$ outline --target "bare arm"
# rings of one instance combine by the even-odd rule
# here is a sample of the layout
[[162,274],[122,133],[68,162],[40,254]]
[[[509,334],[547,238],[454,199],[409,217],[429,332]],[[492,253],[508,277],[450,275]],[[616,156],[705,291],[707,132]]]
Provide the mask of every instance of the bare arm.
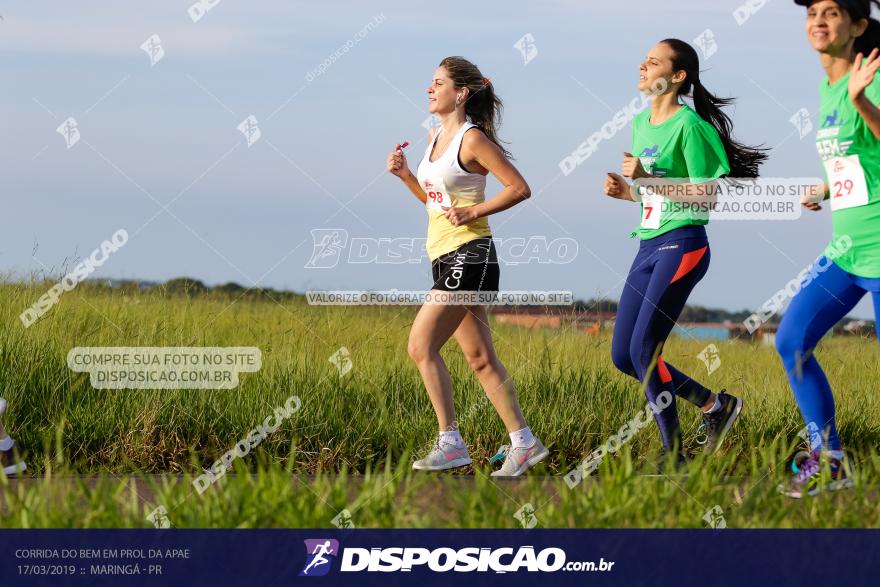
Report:
[[671,201],[690,203],[706,203],[714,201],[717,195],[716,180],[703,183],[694,183],[687,181],[678,181],[660,178],[640,178],[629,187],[632,193],[631,198],[637,201],[641,201],[641,196],[636,192],[637,188],[641,188],[641,194],[644,194],[646,190],[662,196]]
[[[406,156],[402,148],[399,147],[389,154],[387,161],[387,170],[401,179],[405,185],[411,192],[422,204],[426,203],[427,197],[420,185],[416,177],[409,168]],[[429,145],[433,137],[434,128],[429,133]]]
[[811,186],[801,194],[801,204],[806,208],[812,211],[818,211],[822,209],[820,202],[830,198],[830,193],[829,186],[824,182],[815,186]]
[[629,183],[619,174],[608,172],[604,184],[604,190],[607,196],[626,201],[638,201],[632,191]]
[[875,105],[863,94],[854,101],[854,105],[861,116],[865,121],[867,125],[877,139],[880,140],[880,109]]
[[626,190],[625,186],[629,186],[629,191],[623,194],[627,197],[619,198],[638,202],[642,199],[637,189],[641,185],[644,194],[645,186],[652,186],[654,193],[665,196],[668,200],[680,202],[710,202],[718,191],[711,189],[717,182],[694,183],[681,180],[671,180],[652,176],[646,172],[639,159],[628,152],[624,152],[624,158],[621,170],[622,175],[636,180],[632,185],[626,183],[618,174],[608,174],[616,177],[615,182]]
[[422,204],[426,203],[427,198],[426,194],[420,185],[416,176],[409,172],[405,177],[400,177],[404,184],[411,192]]
[[530,187],[514,165],[509,161],[500,148],[481,132],[467,131],[464,136],[460,153],[462,162],[469,170],[477,168],[477,172],[484,171],[495,176],[504,187],[497,195],[479,204],[465,208],[451,208],[446,215],[454,225],[464,224],[508,209],[523,201],[531,196]]
[[870,101],[865,90],[873,83],[875,75],[880,67],[880,50],[874,49],[863,63],[863,56],[860,52],[856,57],[852,66],[848,88],[851,99],[855,107],[875,137],[880,141],[880,109]]

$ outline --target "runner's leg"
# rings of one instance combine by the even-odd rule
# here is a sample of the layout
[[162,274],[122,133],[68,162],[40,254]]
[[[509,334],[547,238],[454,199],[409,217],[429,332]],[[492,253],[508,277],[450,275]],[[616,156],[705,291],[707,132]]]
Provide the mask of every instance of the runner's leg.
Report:
[[506,369],[496,355],[488,322],[486,306],[470,306],[454,335],[470,366],[476,375],[487,396],[504,423],[508,433],[523,429],[527,426],[518,401],[513,381]]
[[850,275],[829,260],[830,265],[822,273],[813,268],[814,278],[795,295],[780,324],[776,340],[776,346],[785,368],[791,387],[805,423],[816,423],[823,438],[811,438],[812,450],[841,450],[841,444],[836,430],[834,400],[830,384],[813,352],[818,341],[843,317],[853,308],[864,295],[865,291],[854,283]]
[[[612,360],[616,367],[622,372],[639,380],[637,372],[633,364],[630,349],[632,345],[632,338],[638,316],[645,301],[645,296],[654,268],[655,256],[653,252],[644,254],[640,251],[629,272],[618,306],[612,342]],[[712,392],[695,380],[682,373],[667,362],[666,367],[671,378],[674,391],[680,397],[699,407],[703,407],[710,399]]]
[[[440,354],[440,350],[459,326],[467,311],[465,307],[439,304],[425,304],[420,309],[411,328],[408,344],[408,353],[418,368],[435,411],[441,431],[457,429],[451,381],[448,369]],[[430,290],[436,295],[437,290]]]
[[[700,246],[682,240],[678,248],[658,251],[654,267],[636,323],[630,347],[631,358],[641,381],[647,380],[645,393],[648,400],[656,404],[663,391],[675,392],[671,371],[662,359],[662,348],[693,289],[708,270],[710,254],[708,245]],[[655,416],[666,450],[681,449],[681,439],[676,405],[674,401]]]

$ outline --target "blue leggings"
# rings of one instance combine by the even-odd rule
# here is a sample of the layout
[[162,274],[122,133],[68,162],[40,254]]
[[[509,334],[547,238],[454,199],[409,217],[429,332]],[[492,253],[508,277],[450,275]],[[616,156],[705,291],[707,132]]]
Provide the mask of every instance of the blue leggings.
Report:
[[[612,361],[618,369],[642,382],[647,378],[645,393],[648,400],[654,403],[663,391],[670,391],[699,406],[705,405],[711,395],[709,390],[663,361],[659,355],[692,290],[705,274],[709,266],[710,252],[704,226],[689,226],[674,230],[649,240],[641,241],[639,251],[631,268],[618,305],[612,344]],[[668,450],[681,446],[681,437],[675,400],[654,417],[660,429],[664,448]]]
[[[847,272],[822,256],[814,265],[805,280],[809,280],[794,297],[781,322],[777,335],[776,344],[797,403],[805,422],[811,430],[810,441],[812,450],[841,450],[841,445],[836,428],[834,398],[827,378],[813,354],[813,350],[821,338],[860,301],[868,291],[872,291],[875,317],[880,317],[880,280],[860,278]],[[878,336],[880,336],[880,322],[878,322]]]

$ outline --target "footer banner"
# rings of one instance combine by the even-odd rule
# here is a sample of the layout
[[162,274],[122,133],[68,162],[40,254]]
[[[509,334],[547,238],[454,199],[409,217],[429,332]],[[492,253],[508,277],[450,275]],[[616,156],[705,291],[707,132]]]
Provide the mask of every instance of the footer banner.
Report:
[[880,571],[880,531],[870,530],[427,530],[312,530],[106,530],[0,530],[0,586],[37,585],[310,585],[447,585],[459,579],[469,584],[532,585],[541,580],[546,585],[751,585],[789,584],[806,580],[812,584],[876,585]]

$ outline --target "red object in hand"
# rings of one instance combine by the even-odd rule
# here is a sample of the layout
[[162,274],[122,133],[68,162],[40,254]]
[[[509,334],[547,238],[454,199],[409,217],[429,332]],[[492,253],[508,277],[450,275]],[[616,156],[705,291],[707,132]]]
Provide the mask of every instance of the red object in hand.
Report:
[[409,145],[408,141],[404,141],[402,144],[398,144],[396,148],[397,151],[401,150]]

